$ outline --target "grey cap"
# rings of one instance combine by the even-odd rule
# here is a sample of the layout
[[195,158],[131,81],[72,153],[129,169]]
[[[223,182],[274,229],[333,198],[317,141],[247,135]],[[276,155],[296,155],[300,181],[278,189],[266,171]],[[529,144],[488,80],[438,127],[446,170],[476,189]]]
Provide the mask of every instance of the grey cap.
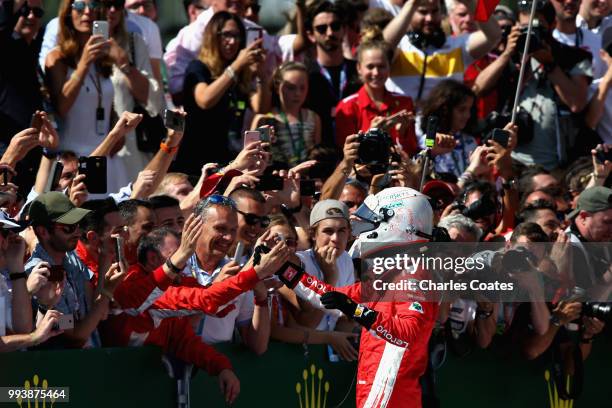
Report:
[[327,199],[318,202],[313,208],[310,214],[310,227],[325,219],[334,218],[341,218],[345,219],[349,222],[349,213],[348,208],[345,204],[338,200],[332,199]]

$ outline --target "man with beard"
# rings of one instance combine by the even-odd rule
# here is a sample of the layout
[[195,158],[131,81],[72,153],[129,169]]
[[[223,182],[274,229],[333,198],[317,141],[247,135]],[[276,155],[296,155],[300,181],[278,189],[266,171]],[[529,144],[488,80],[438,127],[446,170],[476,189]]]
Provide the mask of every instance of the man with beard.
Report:
[[[42,261],[50,266],[51,272],[58,271],[63,274],[63,293],[59,302],[54,308],[65,315],[69,314],[74,316],[74,328],[64,331],[63,335],[56,337],[53,341],[58,340],[65,347],[79,348],[85,346],[100,347],[100,341],[96,328],[98,324],[108,313],[110,300],[117,285],[121,282],[125,275],[119,271],[117,264],[113,264],[105,275],[103,288],[99,288],[98,293],[94,294],[90,282],[92,273],[74,251],[76,247],[81,233],[78,223],[91,211],[75,207],[65,195],[59,192],[50,192],[37,197],[30,206],[29,215],[38,243],[24,268],[28,274]],[[46,313],[46,308],[38,303],[38,311],[42,314]]]
[[556,18],[556,25],[553,31],[553,38],[563,44],[573,47],[578,47],[592,53],[593,78],[599,78],[605,71],[605,67],[599,55],[599,51],[601,47],[601,37],[588,30],[578,26],[577,21],[581,0],[551,0],[551,3],[555,10]]
[[315,46],[315,59],[306,62],[309,74],[309,89],[306,101],[306,106],[317,113],[321,120],[322,143],[328,145],[335,145],[335,109],[339,101],[357,92],[360,87],[355,61],[349,60],[343,57],[342,43],[345,33],[345,26],[340,9],[332,3],[325,1],[314,6],[309,10],[306,24],[308,37]]
[[[392,66],[392,73],[387,83],[388,89],[411,97],[416,102],[427,96],[429,92],[436,84],[445,79],[453,79],[462,81],[466,67],[475,60],[482,57],[499,43],[502,34],[493,16],[486,23],[476,23],[479,29],[469,34],[447,37],[441,29],[442,16],[439,0],[412,0],[406,2],[399,13],[387,26],[384,31],[384,39],[394,47],[398,45],[399,49]],[[473,12],[473,3],[464,1],[467,12]]]

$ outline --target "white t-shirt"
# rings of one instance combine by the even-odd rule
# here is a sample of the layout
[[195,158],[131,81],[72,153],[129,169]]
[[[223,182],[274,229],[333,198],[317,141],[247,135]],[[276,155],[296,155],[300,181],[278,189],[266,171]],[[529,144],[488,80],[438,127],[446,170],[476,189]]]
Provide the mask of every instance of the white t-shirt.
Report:
[[[612,90],[609,90],[606,97],[603,114],[597,127],[597,132],[600,137],[604,143],[608,144],[612,144]],[[590,86],[589,91],[589,101],[593,97],[602,79],[600,78],[593,81]]]
[[[474,60],[466,49],[471,34],[456,36],[447,36],[445,44],[440,48],[435,48],[431,46],[427,48],[427,64],[423,89],[421,99],[426,98],[432,88],[444,79],[452,79],[462,82],[465,70]],[[404,36],[398,46],[398,51],[391,68],[390,76],[386,83],[386,87],[389,91],[412,97],[416,102],[418,94],[425,58],[425,53],[410,43],[408,36]]]
[[[593,79],[599,78],[604,74],[606,69],[605,64],[601,59],[599,52],[601,48],[601,35],[593,33],[592,31],[579,28],[580,33],[578,44],[579,48],[586,50],[592,54]],[[570,46],[576,46],[577,42],[576,38],[576,34],[567,34],[560,32],[557,28],[553,32],[553,38],[563,44]]]
[[231,341],[235,327],[242,327],[250,324],[254,313],[254,295],[253,291],[248,291],[235,298],[219,310],[218,315],[222,317],[204,315],[200,323],[201,336],[204,342],[208,344],[212,344]]
[[[338,270],[338,280],[334,286],[337,287],[343,287],[351,285],[355,283],[354,265],[351,258],[345,250],[336,260],[336,266]],[[309,250],[297,252],[296,254],[302,262],[306,273],[315,277],[320,280],[324,280],[323,272],[316,262],[313,249],[309,249]],[[335,327],[338,317],[330,313],[325,312],[325,316],[321,320],[316,328],[318,330],[333,331]]]
[[[235,326],[239,327],[250,324],[254,311],[254,292],[251,290],[240,295],[219,308],[216,316],[212,316],[204,315],[198,326],[196,331],[206,343],[210,344],[231,341]],[[223,266],[231,260],[227,257],[223,259],[212,273],[204,272],[198,265],[195,253],[189,260],[185,269],[182,273],[187,275],[195,276],[198,281],[201,285],[208,285],[212,283],[216,276],[220,273]]]

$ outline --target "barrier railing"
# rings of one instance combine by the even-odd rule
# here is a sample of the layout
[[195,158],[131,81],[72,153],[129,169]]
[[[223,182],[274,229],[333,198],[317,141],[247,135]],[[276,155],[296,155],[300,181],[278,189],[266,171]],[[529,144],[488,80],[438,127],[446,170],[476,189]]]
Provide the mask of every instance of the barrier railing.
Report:
[[[70,403],[38,404],[25,400],[8,403],[0,403],[0,407],[41,408],[70,407],[86,408],[109,407],[177,407],[177,382],[169,377],[161,361],[162,356],[157,348],[146,347],[87,350],[63,350],[0,354],[0,387],[69,387]],[[609,371],[612,360],[612,344],[603,340],[594,344],[593,352],[585,364],[584,392],[581,398],[574,402],[559,400],[553,385],[549,368],[544,364],[525,361],[519,358],[504,358],[491,351],[478,351],[460,359],[450,357],[437,374],[437,391],[443,407],[490,407],[595,408],[612,406],[610,400]],[[223,345],[217,348],[230,356],[241,383],[241,393],[233,407],[331,408],[355,406],[355,364],[328,362],[325,346],[310,346],[307,359],[301,346],[273,343],[264,356],[258,357],[239,346]],[[216,379],[200,371],[191,379],[190,396],[191,407],[226,407]]]

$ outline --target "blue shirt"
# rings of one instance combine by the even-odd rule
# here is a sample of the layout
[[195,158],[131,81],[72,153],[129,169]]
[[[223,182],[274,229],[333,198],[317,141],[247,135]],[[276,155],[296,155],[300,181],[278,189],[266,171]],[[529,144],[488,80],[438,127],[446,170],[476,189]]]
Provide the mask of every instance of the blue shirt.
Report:
[[[73,314],[75,321],[81,320],[89,313],[91,306],[88,301],[85,288],[89,283],[93,274],[81,260],[74,250],[66,253],[61,264],[66,272],[66,283],[60,301],[52,308],[64,314]],[[25,266],[25,270],[28,275],[39,262],[48,262],[51,266],[55,262],[39,242]],[[97,330],[94,330],[86,346],[93,347],[100,347],[101,343]]]

